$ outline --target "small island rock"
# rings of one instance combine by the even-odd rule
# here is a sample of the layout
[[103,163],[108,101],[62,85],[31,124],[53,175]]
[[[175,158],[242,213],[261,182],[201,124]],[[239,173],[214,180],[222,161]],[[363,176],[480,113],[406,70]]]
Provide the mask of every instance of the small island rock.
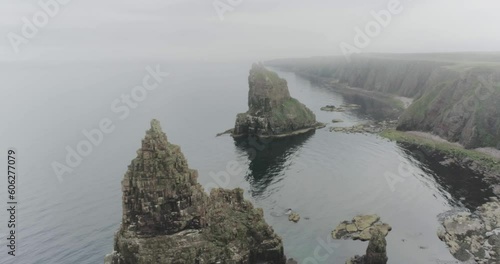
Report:
[[296,99],[290,96],[286,80],[279,77],[276,73],[266,69],[262,64],[253,64],[248,80],[249,84],[248,104],[249,110],[245,113],[238,114],[236,120],[232,135],[235,137],[254,136],[263,138],[268,137],[280,137],[304,133],[320,127],[324,127],[325,125],[317,122],[314,113]]

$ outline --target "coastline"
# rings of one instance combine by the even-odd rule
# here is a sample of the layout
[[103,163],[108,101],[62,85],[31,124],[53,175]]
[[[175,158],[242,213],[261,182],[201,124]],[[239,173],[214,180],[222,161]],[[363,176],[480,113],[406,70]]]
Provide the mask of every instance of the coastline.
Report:
[[399,131],[391,129],[383,131],[378,135],[384,138],[405,145],[409,145],[421,151],[426,155],[438,158],[442,164],[454,164],[464,168],[468,168],[477,173],[484,176],[482,180],[491,185],[494,193],[500,197],[500,158],[498,155],[500,151],[495,151],[488,149],[467,149],[458,143],[453,143],[434,135],[428,133],[413,131]]

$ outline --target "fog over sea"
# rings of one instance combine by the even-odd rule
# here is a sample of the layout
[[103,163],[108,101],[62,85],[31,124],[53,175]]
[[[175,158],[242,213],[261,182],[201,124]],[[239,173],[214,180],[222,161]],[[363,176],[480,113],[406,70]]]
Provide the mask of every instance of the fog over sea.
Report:
[[[18,152],[18,247],[16,263],[82,263],[87,264],[102,263],[104,255],[112,251],[114,234],[121,222],[121,180],[153,118],[159,120],[170,142],[181,146],[191,168],[199,170],[199,182],[206,187],[222,184],[227,188],[242,187],[245,191],[245,196],[263,209],[267,221],[284,240],[286,255],[302,261],[313,258],[318,247],[321,256],[328,254],[327,263],[344,263],[349,257],[365,252],[367,243],[358,241],[330,241],[331,232],[340,221],[352,219],[355,215],[376,213],[394,228],[387,237],[389,263],[436,263],[453,260],[445,245],[437,238],[438,214],[456,207],[472,208],[484,202],[491,192],[475,177],[471,177],[469,172],[451,168],[446,170],[440,164],[418,160],[412,151],[374,135],[331,133],[327,128],[305,135],[270,142],[251,160],[249,148],[238,145],[230,136],[214,137],[218,133],[233,127],[236,114],[247,110],[248,77],[251,61],[226,63],[146,61],[109,60],[96,62],[53,62],[41,61],[1,64],[0,76],[4,87],[3,106],[8,111],[0,113],[3,123],[0,129],[3,150],[13,146]],[[331,119],[343,119],[341,126],[350,126],[377,116],[354,110],[342,113],[322,112],[319,107],[329,104],[362,103],[348,100],[341,95],[317,86],[293,73],[276,71],[287,80],[291,94],[314,111],[319,121],[331,124]],[[82,131],[97,129],[102,119],[110,119],[115,130],[104,134],[102,141],[69,172],[64,173],[59,181],[52,165],[55,161],[64,165],[69,148],[74,150],[86,137]],[[110,108],[117,99],[123,108],[122,95],[130,94],[134,87],[141,84],[149,66],[154,68],[158,65],[169,74],[156,89],[150,90],[134,108],[128,105],[129,114]],[[389,173],[400,175],[403,170],[405,178],[391,188],[385,176]],[[290,207],[302,216],[299,223],[290,223],[284,213]],[[227,181],[227,164],[237,164],[238,173],[233,173]],[[7,197],[6,188],[0,188],[0,197]],[[7,211],[1,210],[0,219],[6,219]],[[10,258],[2,257],[0,263],[9,263]]]

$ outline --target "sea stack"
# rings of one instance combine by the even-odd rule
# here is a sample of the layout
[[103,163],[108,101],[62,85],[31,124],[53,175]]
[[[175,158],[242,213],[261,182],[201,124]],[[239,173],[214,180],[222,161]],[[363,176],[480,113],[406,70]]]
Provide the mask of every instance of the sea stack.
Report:
[[279,77],[276,73],[266,69],[262,64],[253,64],[249,77],[249,89],[248,102],[249,110],[245,113],[238,114],[236,120],[235,127],[232,133],[233,137],[255,136],[263,138],[268,137],[280,137],[308,132],[324,125],[317,122],[314,113],[304,105],[290,96],[286,80]]
[[264,220],[262,209],[254,208],[252,204],[243,198],[243,190],[239,189],[230,190],[214,189],[207,195],[197,180],[197,171],[190,169],[180,147],[169,143],[157,120],[152,120],[151,126],[142,142],[142,146],[137,152],[137,156],[131,163],[122,182],[123,200],[123,216],[121,225],[115,236],[113,252],[105,257],[104,264],[145,264],[156,263],[160,264],[211,263],[256,263],[281,264],[285,263],[282,240]]

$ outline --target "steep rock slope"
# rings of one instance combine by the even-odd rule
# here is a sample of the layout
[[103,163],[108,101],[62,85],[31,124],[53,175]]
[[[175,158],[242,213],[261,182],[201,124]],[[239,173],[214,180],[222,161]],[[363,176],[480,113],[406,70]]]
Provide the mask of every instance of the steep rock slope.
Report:
[[372,54],[353,56],[349,63],[342,57],[327,57],[300,59],[279,60],[268,62],[269,65],[285,68],[321,81],[329,86],[341,83],[354,87],[401,96],[413,97],[416,102],[408,108],[402,116],[398,125],[399,130],[416,130],[434,133],[453,142],[459,142],[468,148],[487,147],[500,147],[500,53],[451,53],[449,54]]
[[500,148],[500,72],[487,68],[473,68],[462,73],[460,77],[440,84],[428,90],[413,104],[409,107],[401,117],[398,126],[398,130],[415,130],[430,131],[453,142],[459,142],[467,148],[486,147],[493,147]]
[[262,210],[254,208],[252,204],[243,198],[243,191],[239,189],[231,190],[213,189],[208,196],[197,181],[197,171],[190,169],[179,147],[168,142],[166,136],[162,131],[158,121],[152,120],[151,126],[142,142],[142,146],[137,152],[137,156],[130,165],[122,182],[123,198],[123,214],[122,223],[115,237],[114,252],[105,258],[105,264],[144,264],[157,263],[161,264],[210,263],[285,263],[281,238],[276,235],[271,227],[264,222]]
[[262,64],[254,64],[250,70],[248,102],[249,110],[245,113],[238,114],[236,120],[233,132],[233,137],[238,137],[250,135],[254,136],[263,137],[283,136],[308,131],[314,129],[320,125],[316,120],[314,113],[297,100],[291,97],[288,89],[286,80],[282,79],[275,73],[266,69]]

